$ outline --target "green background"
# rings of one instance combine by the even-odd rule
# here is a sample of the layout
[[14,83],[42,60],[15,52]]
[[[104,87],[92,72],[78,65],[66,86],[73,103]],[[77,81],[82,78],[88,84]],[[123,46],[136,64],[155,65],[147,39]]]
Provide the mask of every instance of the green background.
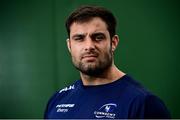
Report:
[[121,70],[129,74],[142,83],[147,88],[162,99],[170,110],[173,118],[180,118],[179,110],[180,104],[180,91],[179,87],[180,81],[180,66],[179,62],[180,60],[179,49],[180,38],[179,34],[180,30],[180,8],[178,0],[96,0],[0,0],[0,118],[42,118],[47,101],[54,92],[74,82],[74,80],[79,79],[79,74],[72,65],[70,56],[66,47],[66,41],[67,35],[64,24],[66,18],[72,10],[83,4],[100,5],[112,10],[118,21],[117,35],[118,34],[120,38],[120,42],[115,54],[115,63]]

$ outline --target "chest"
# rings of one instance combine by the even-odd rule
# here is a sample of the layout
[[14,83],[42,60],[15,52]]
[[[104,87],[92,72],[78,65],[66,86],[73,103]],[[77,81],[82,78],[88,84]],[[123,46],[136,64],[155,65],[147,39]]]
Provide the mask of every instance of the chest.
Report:
[[70,118],[79,119],[81,118],[86,119],[98,119],[96,118],[106,119],[127,118],[130,106],[129,102],[123,99],[121,99],[121,97],[114,96],[102,94],[90,94],[92,93],[86,94],[83,93],[78,95],[73,95],[67,96],[61,99],[57,100],[51,108],[48,114],[50,115],[47,115],[51,118],[59,118],[66,119]]

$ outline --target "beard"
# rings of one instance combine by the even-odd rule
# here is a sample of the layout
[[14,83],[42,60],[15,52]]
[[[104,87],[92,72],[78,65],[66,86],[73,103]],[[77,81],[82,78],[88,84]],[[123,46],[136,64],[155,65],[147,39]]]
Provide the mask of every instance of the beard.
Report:
[[[97,76],[103,74],[111,65],[112,67],[112,54],[110,49],[109,51],[105,52],[101,58],[97,58],[101,56],[98,55],[98,56],[94,62],[86,62],[84,61],[83,63],[83,60],[81,60],[78,62],[73,56],[72,59],[73,63],[76,69],[83,73],[84,74],[91,76]],[[98,53],[92,52],[88,53],[91,54],[96,54]]]

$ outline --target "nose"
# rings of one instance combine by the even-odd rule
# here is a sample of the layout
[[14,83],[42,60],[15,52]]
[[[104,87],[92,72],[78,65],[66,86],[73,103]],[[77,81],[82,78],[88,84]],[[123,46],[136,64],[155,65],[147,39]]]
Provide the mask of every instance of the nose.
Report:
[[85,40],[85,44],[84,48],[85,46],[85,51],[90,51],[95,50],[95,45],[94,41],[90,38],[89,37]]

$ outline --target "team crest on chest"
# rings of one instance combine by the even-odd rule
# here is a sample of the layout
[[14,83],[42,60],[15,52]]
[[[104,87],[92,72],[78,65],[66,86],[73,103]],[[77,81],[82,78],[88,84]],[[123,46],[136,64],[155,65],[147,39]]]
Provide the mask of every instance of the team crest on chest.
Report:
[[115,112],[115,110],[117,106],[117,104],[113,103],[107,103],[109,104],[105,104],[102,106],[96,111],[94,111],[94,114],[96,118],[109,118],[114,119],[116,115]]

